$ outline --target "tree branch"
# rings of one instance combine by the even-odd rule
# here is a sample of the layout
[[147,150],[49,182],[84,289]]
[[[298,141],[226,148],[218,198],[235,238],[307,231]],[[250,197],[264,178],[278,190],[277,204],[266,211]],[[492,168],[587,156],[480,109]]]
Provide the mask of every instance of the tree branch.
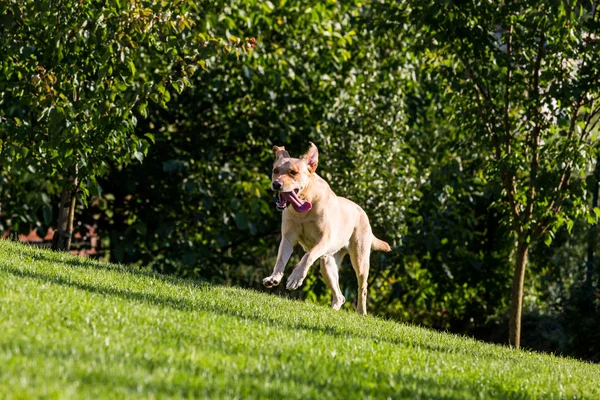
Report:
[[[590,132],[594,130],[600,121],[600,117],[599,119],[598,117],[590,128],[588,132]],[[600,105],[599,108],[598,106],[594,112],[594,115],[598,115],[598,113],[600,110]]]
[[493,105],[489,92],[482,86],[467,59],[458,54],[459,59],[465,67],[468,73],[468,77],[473,83],[478,94],[485,100],[481,102],[479,96],[476,97],[480,109],[486,112],[487,121],[483,121],[488,133],[492,136],[492,141],[496,151],[496,157],[499,161],[501,157],[501,152],[499,140],[497,135],[489,125],[492,121],[492,115]]
[[[573,107],[573,114],[570,122],[569,129],[567,135],[567,142],[569,142],[572,138],[574,133],[575,126],[579,115],[579,110],[581,107],[582,101],[585,93],[583,91],[579,96]],[[567,144],[565,147],[567,147],[568,143]]]
[[539,103],[539,83],[541,63],[544,54],[545,36],[542,34],[540,38],[538,52],[534,66],[533,77],[533,86],[532,91],[533,95],[532,118],[534,113],[536,117],[530,119],[537,121],[532,131],[531,144],[531,158],[529,176],[529,187],[525,211],[522,222],[526,222],[532,217],[535,205],[536,191],[535,185],[537,178],[539,162],[539,140],[542,127],[541,114],[540,110],[541,106]]
[[489,92],[485,90],[478,80],[476,75],[470,65],[465,58],[458,54],[458,56],[460,60],[466,68],[468,73],[469,73],[469,76],[475,85],[477,90],[490,104],[492,103],[491,98]]
[[[485,88],[467,59],[460,54],[456,54],[465,67],[467,71],[469,79],[473,82],[476,95],[476,100],[480,109],[485,112],[484,116],[487,120],[483,122],[487,132],[491,137],[495,152],[495,159],[500,162],[503,156],[502,145],[498,133],[492,128],[498,124],[495,124],[494,105],[489,91]],[[509,37],[507,45],[509,73],[508,73],[505,92],[504,121],[503,121],[506,138],[504,143],[506,154],[511,154],[511,141],[512,137],[509,117],[510,107],[510,88],[512,77],[512,68],[511,64],[512,50],[513,27],[512,22],[509,29]],[[521,213],[516,200],[516,194],[517,190],[515,174],[504,166],[500,172],[510,209],[516,221],[520,217]],[[520,225],[516,223],[515,228],[520,232]]]
[[584,139],[586,135],[592,131],[597,123],[598,123],[598,119],[596,119],[596,120],[589,130],[588,129],[589,125],[593,118],[599,114],[600,110],[600,105],[598,106],[594,109],[594,102],[592,102],[590,106],[591,110],[592,109],[586,118],[584,127],[582,133],[582,140]]
[[[467,70],[470,78],[474,85],[475,97],[479,108],[485,112],[484,117],[484,126],[488,134],[491,136],[493,145],[496,153],[496,158],[499,162],[502,156],[502,152],[498,135],[494,132],[490,126],[491,120],[489,109],[482,103],[487,100],[491,109],[492,105],[491,100],[488,96],[489,96],[478,81],[472,69],[465,59],[459,55],[459,58]],[[506,171],[501,171],[501,178],[506,191],[509,205],[512,212],[515,217],[519,216],[520,212],[515,199],[515,195],[516,191],[514,175]]]
[[[551,201],[546,208],[546,214],[557,214],[561,209],[560,205],[566,197],[566,190],[569,184],[572,168],[571,159],[565,163],[565,167],[557,185],[554,198]],[[579,97],[574,108],[569,129],[567,136],[567,142],[573,139],[574,129],[583,97],[583,92]],[[542,235],[547,230],[549,223],[549,218],[545,218],[543,223],[538,224],[538,229]],[[566,146],[561,155],[562,157],[566,151]],[[581,139],[583,139],[585,130],[584,128]],[[599,106],[596,111],[600,110]],[[594,113],[590,113],[591,116]],[[546,225],[545,227],[541,225]]]
[[511,64],[512,50],[513,25],[511,20],[511,24],[509,28],[507,47],[507,74],[505,92],[504,119],[504,126],[506,138],[506,153],[509,154],[511,153],[511,137],[512,139],[511,130],[509,117],[510,107],[510,90],[512,74],[512,62]]

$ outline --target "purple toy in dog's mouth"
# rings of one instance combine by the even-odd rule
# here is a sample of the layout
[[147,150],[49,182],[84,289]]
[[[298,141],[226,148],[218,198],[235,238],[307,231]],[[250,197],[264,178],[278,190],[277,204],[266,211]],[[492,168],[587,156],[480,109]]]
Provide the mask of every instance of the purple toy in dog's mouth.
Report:
[[312,206],[310,202],[301,199],[297,196],[298,188],[293,191],[287,192],[278,192],[277,197],[276,205],[279,210],[282,211],[290,204],[292,205],[295,211],[302,213],[311,210]]

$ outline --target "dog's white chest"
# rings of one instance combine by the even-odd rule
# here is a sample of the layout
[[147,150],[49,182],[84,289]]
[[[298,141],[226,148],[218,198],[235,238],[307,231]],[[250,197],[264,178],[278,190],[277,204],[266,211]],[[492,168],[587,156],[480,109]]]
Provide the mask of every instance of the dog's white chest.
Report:
[[316,223],[306,221],[308,222],[299,223],[297,227],[299,232],[298,241],[303,248],[307,252],[313,248],[317,242],[319,242],[322,236],[323,232],[320,231]]

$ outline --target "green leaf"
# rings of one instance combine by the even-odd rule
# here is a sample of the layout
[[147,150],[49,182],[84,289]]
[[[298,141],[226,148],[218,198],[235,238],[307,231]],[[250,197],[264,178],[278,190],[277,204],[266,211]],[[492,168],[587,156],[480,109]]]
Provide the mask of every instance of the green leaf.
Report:
[[574,226],[574,221],[575,220],[570,219],[566,220],[566,224],[568,232],[571,233]]
[[148,104],[147,102],[143,102],[138,105],[138,112],[145,118],[147,118],[148,117],[148,113],[147,108]]
[[181,93],[183,89],[183,87],[180,82],[176,81],[172,81],[171,84],[177,93]]
[[144,154],[143,153],[139,151],[135,151],[133,155],[140,163],[143,162],[144,156]]
[[144,136],[148,138],[152,143],[153,144],[155,144],[155,138],[153,134],[149,133],[145,133]]
[[134,63],[132,62],[134,61],[129,60],[127,64],[129,69],[131,73],[131,75],[135,75],[136,73],[136,68]]

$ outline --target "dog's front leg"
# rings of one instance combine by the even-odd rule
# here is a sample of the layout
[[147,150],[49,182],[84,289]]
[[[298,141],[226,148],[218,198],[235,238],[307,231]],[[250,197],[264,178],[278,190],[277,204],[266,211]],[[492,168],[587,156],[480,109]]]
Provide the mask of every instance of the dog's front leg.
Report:
[[296,266],[290,275],[287,282],[286,287],[289,290],[295,290],[302,284],[306,276],[311,265],[325,254],[328,249],[328,241],[322,238],[312,249],[303,256],[301,260]]
[[288,237],[284,235],[281,240],[278,252],[277,260],[272,274],[268,277],[263,279],[263,284],[268,288],[279,285],[281,281],[285,267],[292,253],[295,242],[292,237]]

